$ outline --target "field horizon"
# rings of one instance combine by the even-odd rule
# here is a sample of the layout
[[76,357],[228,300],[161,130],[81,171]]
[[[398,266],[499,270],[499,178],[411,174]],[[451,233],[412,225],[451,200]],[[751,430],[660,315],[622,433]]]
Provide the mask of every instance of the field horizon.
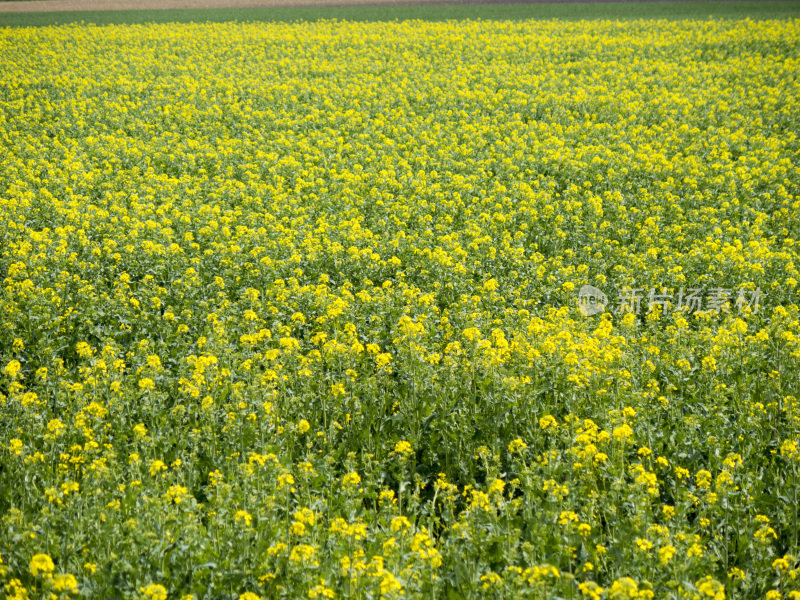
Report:
[[362,0],[267,0],[259,5],[251,0],[243,0],[235,7],[225,6],[226,0],[177,1],[173,3],[136,3],[140,7],[133,10],[127,0],[107,0],[108,10],[97,10],[97,3],[84,0],[6,0],[0,2],[0,26],[42,26],[71,23],[111,24],[161,22],[292,21],[330,19],[365,21],[420,19],[424,20],[475,19],[521,20],[526,19],[620,19],[627,20],[639,18],[662,19],[754,18],[759,19],[800,17],[800,0],[733,0],[729,1],[687,0],[672,1],[650,0],[612,0],[586,1],[580,0],[519,2],[471,0],[464,1]]

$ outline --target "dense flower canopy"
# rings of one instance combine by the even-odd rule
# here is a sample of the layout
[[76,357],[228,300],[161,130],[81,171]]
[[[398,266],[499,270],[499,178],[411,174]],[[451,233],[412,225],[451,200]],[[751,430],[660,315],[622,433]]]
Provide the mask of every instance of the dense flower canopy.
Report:
[[[798,277],[800,222],[800,25],[796,20],[766,21],[667,21],[223,24],[43,27],[0,30],[0,588],[10,598],[423,598],[800,598],[798,498],[800,415]],[[578,310],[584,285],[609,296],[593,315]]]

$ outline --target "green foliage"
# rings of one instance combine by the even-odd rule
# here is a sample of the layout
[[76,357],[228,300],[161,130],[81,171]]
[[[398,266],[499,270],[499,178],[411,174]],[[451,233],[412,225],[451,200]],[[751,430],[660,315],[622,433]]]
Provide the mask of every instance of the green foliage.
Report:
[[[0,282],[0,592],[11,598],[532,598],[798,598],[800,376],[798,103],[800,34],[797,21],[535,21],[242,23],[49,27],[0,31]],[[590,283],[612,299],[596,316],[581,314],[576,296]],[[679,309],[676,293],[703,287],[703,310]],[[626,287],[645,290],[638,310],[624,311],[618,299]],[[714,287],[735,291],[718,309],[708,304]],[[736,296],[761,289],[760,305],[741,307]],[[672,294],[663,309],[647,298],[652,289]]]

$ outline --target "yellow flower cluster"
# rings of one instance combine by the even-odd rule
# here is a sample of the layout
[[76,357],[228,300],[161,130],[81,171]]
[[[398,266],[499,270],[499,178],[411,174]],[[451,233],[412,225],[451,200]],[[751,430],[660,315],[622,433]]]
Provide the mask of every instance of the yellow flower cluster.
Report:
[[[11,598],[127,597],[154,600],[205,598],[422,598],[435,597],[643,599],[797,598],[800,488],[800,270],[800,78],[800,25],[796,20],[709,20],[695,21],[355,22],[185,24],[24,28],[0,30],[0,434],[0,592]],[[590,287],[609,297],[589,316],[577,300]]]

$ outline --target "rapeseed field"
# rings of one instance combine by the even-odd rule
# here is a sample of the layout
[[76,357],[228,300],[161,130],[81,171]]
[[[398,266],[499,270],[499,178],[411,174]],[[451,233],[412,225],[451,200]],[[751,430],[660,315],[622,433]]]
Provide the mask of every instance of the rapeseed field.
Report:
[[78,25],[0,30],[0,593],[10,599],[126,598],[147,600],[312,598],[800,599],[798,488],[800,484],[800,302],[800,21],[698,20],[472,22]]

